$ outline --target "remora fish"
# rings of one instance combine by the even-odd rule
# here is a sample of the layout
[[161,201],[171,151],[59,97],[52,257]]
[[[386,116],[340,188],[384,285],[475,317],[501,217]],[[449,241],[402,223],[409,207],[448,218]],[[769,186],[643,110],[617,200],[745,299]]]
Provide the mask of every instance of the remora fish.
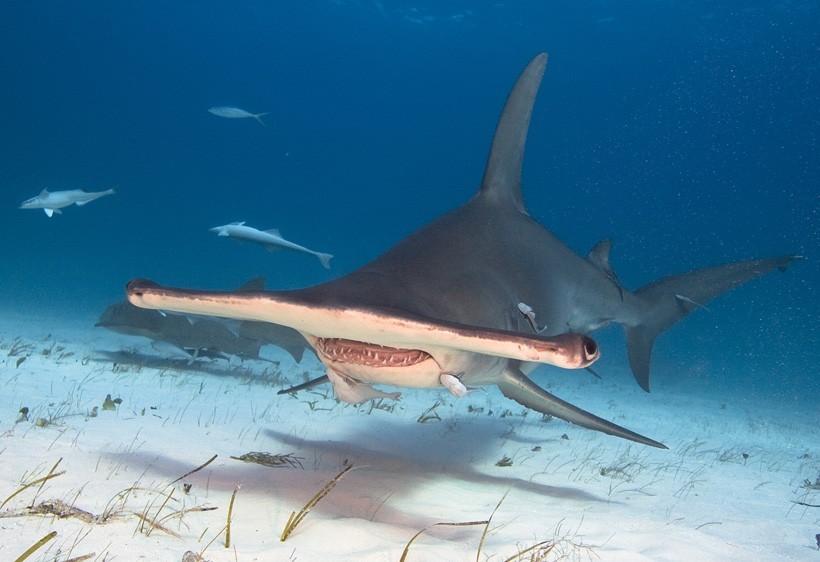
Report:
[[280,248],[288,249],[305,253],[315,256],[325,268],[330,268],[330,261],[334,255],[323,253],[319,253],[284,239],[276,228],[262,231],[250,226],[246,226],[244,221],[232,223],[226,225],[214,227],[208,230],[216,233],[222,237],[231,237],[239,240],[243,240],[261,244],[270,250],[274,250]]
[[668,277],[632,292],[620,285],[609,264],[607,241],[596,246],[587,258],[579,256],[526,213],[520,189],[522,159],[532,108],[547,61],[545,52],[534,58],[524,70],[508,98],[497,126],[481,187],[468,202],[407,237],[374,261],[343,277],[312,287],[292,291],[214,292],[167,288],[146,280],[132,280],[125,289],[129,300],[137,306],[265,321],[292,327],[304,334],[328,369],[328,376],[346,400],[371,396],[358,388],[374,383],[412,387],[445,387],[458,396],[469,385],[497,385],[504,395],[531,409],[589,428],[663,449],[662,444],[603,419],[563,401],[536,385],[525,375],[539,362],[570,368],[585,368],[600,356],[596,343],[584,334],[616,321],[625,327],[631,368],[641,386],[648,389],[650,352],[655,339],[662,331],[721,293],[776,268],[783,269],[798,257],[787,256],[730,263]]
[[231,106],[218,106],[209,108],[208,111],[212,114],[220,117],[236,119],[239,118],[253,118],[264,126],[266,126],[261,117],[270,113],[266,112],[254,114],[239,108]]
[[115,193],[114,189],[113,188],[99,192],[86,192],[83,190],[70,190],[49,192],[48,189],[43,189],[40,194],[25,201],[21,204],[20,209],[43,209],[47,216],[50,217],[55,213],[62,215],[61,208],[74,204],[78,206],[82,206],[98,198]]

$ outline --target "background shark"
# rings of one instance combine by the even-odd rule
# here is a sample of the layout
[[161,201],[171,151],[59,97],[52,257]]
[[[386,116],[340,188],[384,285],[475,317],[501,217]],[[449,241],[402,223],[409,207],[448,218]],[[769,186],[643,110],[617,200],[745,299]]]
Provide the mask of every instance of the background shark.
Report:
[[224,293],[163,288],[146,280],[133,280],[126,289],[129,300],[138,306],[278,323],[299,330],[316,350],[341,398],[372,398],[362,387],[375,383],[415,387],[444,386],[458,396],[471,385],[496,384],[504,395],[530,408],[596,430],[657,447],[664,445],[567,404],[534,384],[526,375],[539,361],[566,367],[587,367],[600,353],[587,334],[614,322],[625,326],[631,368],[641,386],[648,390],[650,354],[655,338],[665,329],[721,293],[775,268],[783,269],[797,257],[788,256],[731,263],[669,277],[632,292],[621,286],[608,262],[609,243],[598,244],[587,258],[579,256],[526,213],[521,192],[521,165],[532,108],[547,61],[543,53],[534,58],[520,76],[507,101],[496,129],[483,180],[477,194],[468,202],[411,235],[374,261],[339,279],[305,289],[278,292]]
[[[259,359],[261,345],[273,344],[285,350],[296,362],[300,362],[306,349],[311,349],[304,338],[296,331],[287,327],[263,322],[245,321],[228,323],[222,319],[202,316],[187,316],[179,314],[165,314],[158,311],[139,308],[126,301],[120,301],[107,307],[95,325],[121,334],[146,337],[156,342],[164,342],[185,350],[195,350],[196,356],[211,355],[233,355],[243,358]],[[264,279],[258,277],[242,285],[236,291],[264,290]]]
[[54,213],[61,214],[61,208],[74,204],[78,206],[82,206],[101,197],[115,193],[114,189],[113,188],[99,192],[86,192],[83,190],[70,190],[49,192],[48,189],[43,189],[40,194],[25,201],[21,204],[20,209],[43,209],[46,215],[50,218]]

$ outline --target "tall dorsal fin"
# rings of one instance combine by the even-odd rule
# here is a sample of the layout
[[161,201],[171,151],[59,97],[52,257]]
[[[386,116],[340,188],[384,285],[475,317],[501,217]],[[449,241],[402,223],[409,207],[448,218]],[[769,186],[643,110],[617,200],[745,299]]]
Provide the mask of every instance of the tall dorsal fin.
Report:
[[521,191],[521,175],[523,156],[532,109],[547,62],[547,53],[541,53],[534,58],[523,71],[509,95],[496,129],[484,176],[479,191],[480,195],[499,204],[514,204],[520,211],[525,212]]

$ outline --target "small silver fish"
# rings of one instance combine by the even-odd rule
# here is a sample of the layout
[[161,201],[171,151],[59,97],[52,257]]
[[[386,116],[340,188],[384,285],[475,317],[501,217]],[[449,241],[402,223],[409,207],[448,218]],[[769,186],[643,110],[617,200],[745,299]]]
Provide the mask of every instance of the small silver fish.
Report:
[[255,118],[261,125],[266,126],[261,117],[270,113],[266,112],[254,114],[239,108],[231,106],[218,106],[209,108],[208,111],[212,114],[220,117],[236,119],[241,118]]

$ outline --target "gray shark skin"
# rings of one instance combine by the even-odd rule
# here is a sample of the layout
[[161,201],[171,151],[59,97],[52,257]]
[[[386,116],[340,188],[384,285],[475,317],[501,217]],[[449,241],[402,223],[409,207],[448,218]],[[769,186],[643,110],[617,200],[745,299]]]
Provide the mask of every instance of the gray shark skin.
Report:
[[445,387],[457,396],[465,394],[469,386],[497,385],[503,394],[527,407],[591,429],[659,448],[666,446],[586,412],[544,391],[525,375],[541,362],[568,368],[586,368],[600,355],[596,345],[586,334],[616,321],[627,330],[630,363],[639,383],[647,389],[651,346],[660,332],[722,292],[775,268],[785,268],[795,256],[731,263],[664,279],[633,292],[621,287],[608,261],[609,242],[601,242],[586,259],[575,253],[526,213],[520,189],[522,158],[532,109],[548,57],[543,53],[535,57],[524,70],[510,94],[498,123],[481,187],[468,202],[417,231],[373,261],[341,278],[305,289],[246,293],[197,291],[162,287],[148,280],[132,280],[125,289],[130,301],[138,306],[273,322],[299,330],[315,349],[339,395],[351,400],[372,398],[370,383],[412,387]]
[[99,192],[86,192],[83,190],[71,190],[50,192],[46,189],[43,189],[40,194],[25,201],[21,204],[20,209],[43,209],[46,215],[50,218],[54,213],[63,214],[60,209],[75,203],[78,206],[82,206],[101,197],[115,193],[114,189],[113,188]]

